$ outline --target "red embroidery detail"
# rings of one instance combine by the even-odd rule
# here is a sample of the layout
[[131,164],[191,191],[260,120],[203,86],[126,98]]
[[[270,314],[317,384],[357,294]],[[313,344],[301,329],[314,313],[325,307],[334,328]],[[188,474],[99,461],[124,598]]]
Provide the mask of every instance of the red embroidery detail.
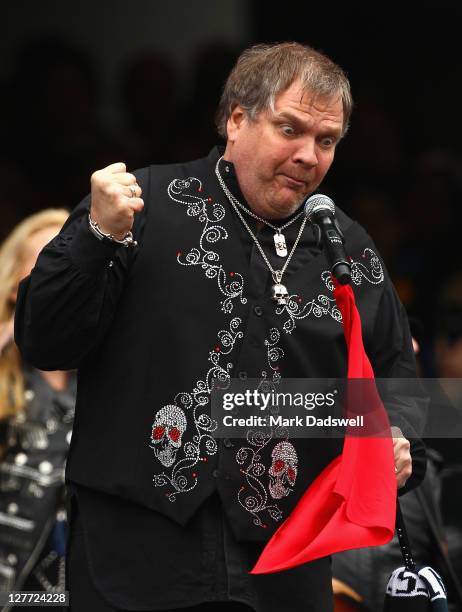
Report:
[[193,478],[196,478],[197,477],[197,473],[193,472],[192,475]]
[[289,479],[291,483],[294,483],[296,478],[296,476],[295,471],[291,468],[289,466],[287,474]]
[[177,258],[178,257],[182,255],[182,252],[181,251],[177,251],[176,256],[177,254]]
[[198,192],[202,192],[202,186],[199,186],[198,191]]
[[216,352],[220,352],[220,350],[221,350],[219,346],[218,345],[215,349]]
[[156,426],[158,427],[153,428],[152,433],[152,437],[154,440],[158,440],[162,438],[164,434],[165,430],[165,428],[161,426]]
[[275,472],[280,472],[284,469],[285,465],[284,461],[279,459],[274,462],[273,468]]
[[230,272],[230,277],[234,277],[235,273],[234,272]]
[[169,436],[172,440],[172,441],[176,443],[178,440],[180,436],[180,431],[176,427],[172,427],[169,431]]
[[208,202],[212,202],[212,198],[210,196],[208,199],[207,197]]

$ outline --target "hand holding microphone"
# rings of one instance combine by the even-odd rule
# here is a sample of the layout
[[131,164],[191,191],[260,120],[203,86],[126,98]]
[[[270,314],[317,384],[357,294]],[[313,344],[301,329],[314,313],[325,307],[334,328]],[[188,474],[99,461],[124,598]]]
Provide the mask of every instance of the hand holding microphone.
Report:
[[306,216],[310,222],[318,226],[322,238],[322,242],[327,254],[332,273],[341,284],[348,284],[351,280],[351,265],[345,251],[343,235],[335,217],[335,206],[333,201],[328,197],[322,194],[316,194],[311,196],[306,200],[304,210]]

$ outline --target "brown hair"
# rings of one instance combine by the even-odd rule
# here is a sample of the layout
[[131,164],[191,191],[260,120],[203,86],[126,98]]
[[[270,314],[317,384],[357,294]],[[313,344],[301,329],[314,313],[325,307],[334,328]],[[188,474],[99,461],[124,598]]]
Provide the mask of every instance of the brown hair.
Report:
[[349,82],[343,70],[326,56],[308,46],[293,42],[287,42],[276,44],[259,44],[246,49],[239,57],[225,84],[216,117],[216,124],[220,135],[226,139],[227,135],[227,122],[234,108],[239,105],[247,112],[250,119],[255,120],[258,113],[264,110],[273,109],[276,96],[287,89],[295,80],[301,79],[303,90],[322,97],[341,96],[344,116],[343,123],[343,135],[346,134],[353,105]]

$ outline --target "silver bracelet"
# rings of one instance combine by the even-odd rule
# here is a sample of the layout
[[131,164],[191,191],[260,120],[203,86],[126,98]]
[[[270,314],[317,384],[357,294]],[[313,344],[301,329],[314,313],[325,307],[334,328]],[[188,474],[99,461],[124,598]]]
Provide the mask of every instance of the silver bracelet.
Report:
[[119,239],[115,238],[113,234],[107,234],[102,232],[97,222],[92,219],[89,212],[88,217],[89,229],[100,241],[107,240],[122,246],[127,247],[136,247],[138,243],[134,240],[132,232],[130,231],[125,235],[123,239]]

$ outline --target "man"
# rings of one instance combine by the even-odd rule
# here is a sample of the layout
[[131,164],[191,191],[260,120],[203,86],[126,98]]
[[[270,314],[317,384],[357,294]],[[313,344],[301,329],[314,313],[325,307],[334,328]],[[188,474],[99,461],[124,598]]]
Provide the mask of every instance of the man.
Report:
[[[296,42],[250,48],[241,55],[225,86],[218,116],[219,132],[227,138],[225,151],[214,149],[206,158],[189,163],[146,168],[132,174],[119,162],[92,174],[91,194],[77,208],[61,233],[43,252],[30,278],[22,285],[17,312],[17,340],[26,358],[41,369],[79,368],[79,393],[67,474],[72,494],[74,515],[68,556],[71,610],[162,610],[193,607],[217,610],[232,601],[257,611],[285,610],[327,612],[332,606],[330,563],[328,557],[285,572],[263,576],[247,575],[265,544],[321,470],[342,450],[338,441],[290,440],[286,433],[274,430],[267,438],[249,430],[246,440],[215,439],[216,422],[210,418],[210,392],[214,380],[257,378],[277,382],[282,377],[345,377],[346,349],[326,261],[299,206],[320,185],[333,160],[336,146],[346,131],[352,105],[348,81],[340,68],[324,56]],[[352,259],[356,297],[363,322],[365,344],[377,376],[412,376],[415,368],[406,317],[368,235],[338,209],[337,214]],[[416,485],[425,470],[422,454],[414,453],[413,475],[408,441],[401,436],[394,441],[398,488],[411,477]],[[412,433],[407,420],[398,412],[392,423]]]

